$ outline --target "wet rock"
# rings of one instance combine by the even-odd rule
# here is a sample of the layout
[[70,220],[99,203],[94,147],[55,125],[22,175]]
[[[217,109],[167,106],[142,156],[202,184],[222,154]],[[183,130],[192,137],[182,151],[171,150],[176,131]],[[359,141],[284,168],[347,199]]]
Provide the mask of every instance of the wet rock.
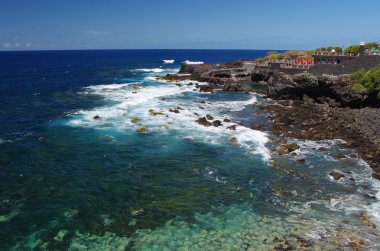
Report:
[[228,126],[227,129],[232,130],[234,130],[235,132],[236,128],[237,125],[230,125],[232,126]]
[[145,133],[146,131],[146,129],[144,128],[141,128],[137,129],[137,132],[141,133]]
[[346,157],[344,153],[340,152],[337,154],[337,158],[340,159],[344,159]]
[[296,161],[302,163],[303,163],[307,160],[305,158],[301,157],[297,158],[296,157]]
[[132,119],[131,120],[132,123],[137,123],[141,121],[141,119],[136,117]]
[[345,175],[339,172],[335,171],[332,172],[328,174],[333,177],[333,179],[337,181],[340,180],[340,179],[345,177]]
[[100,116],[98,115],[96,115],[92,117],[94,118],[92,119],[96,120],[100,119]]
[[198,122],[197,123],[206,127],[208,127],[212,125],[212,123],[208,121],[205,117],[201,117],[203,118],[200,118],[194,122]]
[[213,120],[214,119],[211,115],[207,114],[206,117],[207,120]]
[[204,85],[200,85],[199,87],[199,91],[202,92],[209,92],[213,93],[214,89],[213,87]]
[[227,118],[226,118],[222,121],[225,122],[231,122],[231,120]]
[[281,148],[276,150],[279,155],[282,156],[287,154],[289,152],[285,149]]
[[251,129],[256,130],[260,130],[261,128],[262,127],[258,124],[253,124],[251,127]]
[[232,137],[230,140],[230,143],[233,144],[238,144],[238,139],[236,137]]
[[171,109],[170,107],[169,111],[173,113],[179,113],[181,112],[177,109]]
[[212,122],[212,124],[215,128],[216,127],[222,126],[222,124],[220,120],[216,120]]
[[149,114],[153,116],[161,115],[165,115],[161,112],[157,112],[152,109],[149,109]]
[[287,150],[289,153],[299,149],[301,147],[295,143],[290,143],[292,144],[288,144],[284,146],[288,149]]

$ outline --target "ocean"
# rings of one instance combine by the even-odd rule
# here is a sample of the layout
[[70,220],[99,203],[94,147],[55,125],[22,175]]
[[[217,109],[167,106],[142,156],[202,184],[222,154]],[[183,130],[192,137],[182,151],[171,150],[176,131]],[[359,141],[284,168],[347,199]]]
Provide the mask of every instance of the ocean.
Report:
[[[185,60],[218,63],[241,59],[253,59],[266,55],[267,51],[243,50],[97,50],[93,51],[58,51],[0,52],[0,250],[286,250],[302,248],[306,250],[338,250],[350,248],[356,245],[372,250],[380,250],[379,231],[372,225],[380,223],[379,182],[371,177],[371,170],[353,149],[347,148],[342,140],[308,141],[288,139],[302,147],[295,152],[306,159],[305,163],[298,163],[293,156],[278,156],[269,150],[274,147],[271,133],[250,129],[253,124],[267,119],[267,115],[253,106],[254,103],[266,102],[264,97],[257,94],[218,91],[214,93],[200,93],[195,86],[195,81],[169,83],[154,77],[177,72]],[[194,121],[206,115],[222,121],[222,127],[203,127]],[[333,170],[343,172],[346,177],[335,182],[329,174]],[[236,131],[226,129],[237,123]],[[166,65],[162,60],[176,60]],[[344,153],[345,158],[336,157],[338,153]]]

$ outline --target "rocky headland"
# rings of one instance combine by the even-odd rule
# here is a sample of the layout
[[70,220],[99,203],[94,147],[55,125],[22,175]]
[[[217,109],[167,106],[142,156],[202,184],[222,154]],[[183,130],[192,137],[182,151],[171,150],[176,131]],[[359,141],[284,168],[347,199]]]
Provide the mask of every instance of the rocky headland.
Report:
[[[359,154],[373,169],[373,177],[380,180],[380,102],[375,93],[368,91],[353,91],[350,75],[341,75],[337,76],[327,75],[315,75],[305,72],[292,75],[277,71],[271,71],[267,69],[245,61],[237,61],[218,65],[207,64],[191,65],[183,64],[178,74],[169,74],[162,78],[168,81],[175,81],[188,79],[196,81],[210,83],[206,86],[198,86],[201,92],[211,92],[215,89],[222,89],[226,91],[237,91],[254,92],[264,95],[267,101],[254,105],[268,114],[267,124],[254,124],[251,128],[271,131],[275,136],[278,144],[285,146],[278,154],[288,154],[293,151],[287,148],[286,139],[291,138],[309,140],[343,139],[347,142],[347,146],[356,149]],[[204,119],[197,122],[209,125]],[[333,174],[334,179],[341,174]],[[338,158],[345,158],[343,154]]]

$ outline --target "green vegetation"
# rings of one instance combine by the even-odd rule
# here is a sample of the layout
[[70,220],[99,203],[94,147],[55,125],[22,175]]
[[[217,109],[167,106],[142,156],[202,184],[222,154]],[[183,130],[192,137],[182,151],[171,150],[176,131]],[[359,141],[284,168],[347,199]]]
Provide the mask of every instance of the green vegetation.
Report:
[[313,57],[314,51],[311,50],[301,51],[290,50],[282,53],[280,53],[275,51],[271,51],[267,53],[267,56],[261,58],[257,58],[255,61],[258,63],[262,63],[268,60],[289,60],[299,58],[307,58],[312,59]]
[[353,89],[356,90],[366,90],[373,91],[377,92],[377,98],[380,99],[380,65],[372,69],[367,72],[364,70],[360,70],[352,74],[351,75],[351,79],[353,83]]
[[347,47],[345,50],[346,53],[358,54],[360,51],[360,46],[358,45],[354,45]]
[[330,52],[334,49],[337,52],[341,52],[344,50],[341,47],[337,46],[334,47],[330,46],[326,48],[326,47],[317,48],[316,51],[317,52]]

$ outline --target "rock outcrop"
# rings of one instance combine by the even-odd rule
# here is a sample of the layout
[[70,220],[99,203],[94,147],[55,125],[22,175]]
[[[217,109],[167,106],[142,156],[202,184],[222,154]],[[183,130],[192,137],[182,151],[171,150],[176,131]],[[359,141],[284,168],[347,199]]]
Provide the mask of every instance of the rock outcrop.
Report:
[[291,76],[281,72],[277,72],[272,74],[269,78],[268,83],[268,88],[267,93],[268,97],[275,99],[303,99],[305,95],[320,103],[328,103],[332,106],[339,106],[357,108],[368,106],[375,106],[379,105],[379,101],[376,98],[375,94],[368,91],[354,91],[352,88],[352,83],[350,79],[350,75],[330,76],[325,75],[317,76],[307,73],[302,73]]

